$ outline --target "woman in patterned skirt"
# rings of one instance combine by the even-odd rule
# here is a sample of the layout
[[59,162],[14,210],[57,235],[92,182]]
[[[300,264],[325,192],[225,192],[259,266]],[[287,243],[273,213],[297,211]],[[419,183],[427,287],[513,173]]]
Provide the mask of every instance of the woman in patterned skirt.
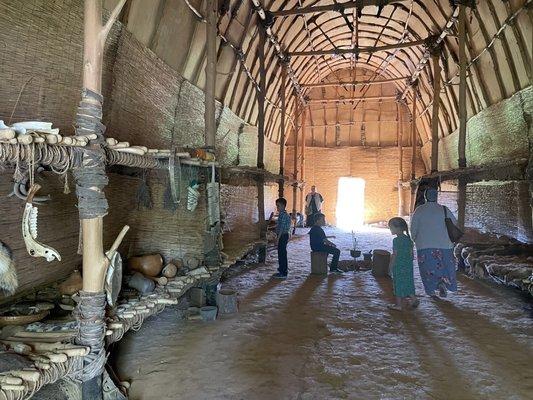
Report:
[[457,220],[448,208],[437,203],[438,193],[436,189],[430,188],[425,191],[426,203],[416,208],[411,220],[411,232],[413,240],[416,244],[420,274],[426,293],[434,298],[438,298],[437,294],[445,298],[448,291],[457,291],[456,265],[453,253],[453,244],[449,237],[444,218],[448,217],[457,225]]

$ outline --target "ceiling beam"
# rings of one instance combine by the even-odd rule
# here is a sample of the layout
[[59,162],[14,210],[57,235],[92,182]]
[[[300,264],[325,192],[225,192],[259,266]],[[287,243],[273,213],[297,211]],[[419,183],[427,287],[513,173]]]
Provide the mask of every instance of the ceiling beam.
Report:
[[310,51],[298,51],[288,52],[287,56],[291,57],[298,56],[309,56],[332,55],[354,54],[367,53],[371,54],[377,52],[418,46],[426,44],[426,39],[416,40],[416,41],[396,43],[394,44],[389,44],[381,46],[375,46],[359,47],[348,49],[330,49]]
[[[397,119],[387,120],[380,119],[370,120],[359,119],[357,120],[350,121],[344,122],[333,122],[326,124],[318,124],[308,125],[308,128],[314,128],[312,129],[319,128],[341,126],[351,126],[356,125],[360,123],[377,123],[381,122],[392,123],[398,123]],[[313,111],[320,111],[318,110],[310,110]]]
[[402,0],[360,0],[356,1],[350,1],[342,3],[318,6],[295,8],[283,10],[271,11],[271,14],[275,17],[281,17],[293,15],[300,15],[318,13],[330,11],[335,11],[342,12],[342,11],[359,7],[372,6],[370,5],[382,7],[392,3],[398,3]]
[[313,83],[301,84],[302,87],[317,88],[322,87],[353,86],[353,87],[370,85],[390,83],[400,81],[404,81],[411,77],[405,76],[393,78],[387,79],[373,80],[369,80],[350,82],[323,82]]
[[310,104],[335,103],[342,102],[351,102],[360,101],[369,102],[387,100],[396,100],[398,96],[393,95],[389,96],[367,96],[363,97],[343,98],[316,99],[309,99],[308,102]]

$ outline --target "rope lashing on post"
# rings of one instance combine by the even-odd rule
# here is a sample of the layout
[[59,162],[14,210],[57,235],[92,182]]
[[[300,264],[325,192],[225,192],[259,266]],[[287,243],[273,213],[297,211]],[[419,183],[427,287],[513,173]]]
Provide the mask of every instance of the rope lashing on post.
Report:
[[80,219],[91,219],[106,216],[108,208],[108,203],[103,190],[108,183],[108,179],[105,170],[105,154],[101,145],[104,141],[105,126],[101,122],[103,96],[84,87],[82,94],[82,99],[78,108],[76,120],[76,134],[80,136],[93,134],[97,134],[97,139],[90,142],[90,148],[76,149],[82,153],[82,165],[73,169],[73,173],[76,183],[76,193],[78,197],[78,206]]
[[84,150],[83,159],[84,168],[74,168],[73,172],[76,182],[76,193],[78,197],[78,206],[80,219],[91,219],[107,215],[108,203],[102,189],[108,184],[108,178],[105,172],[105,157],[103,153],[89,150]]
[[107,357],[104,344],[106,329],[105,317],[106,295],[103,293],[88,293],[80,290],[77,308],[75,311],[75,315],[80,324],[76,343],[85,346],[89,346],[91,350],[89,354],[84,358],[84,364],[83,368],[79,373],[79,379],[84,382],[89,380],[103,373]]
[[[88,146],[75,150],[82,154],[82,163],[72,171],[76,184],[76,192],[78,199],[78,208],[81,228],[83,220],[92,220],[103,217],[108,213],[108,203],[103,190],[109,181],[105,171],[106,161],[104,148],[105,144],[104,136],[105,126],[101,123],[103,96],[84,87],[82,91],[82,99],[78,108],[76,119],[76,136],[96,135],[96,139],[89,141]],[[79,374],[79,379],[84,383],[103,374],[107,357],[105,346],[105,334],[106,330],[105,315],[107,300],[105,293],[80,291],[75,316],[79,324],[78,334],[76,338],[76,343],[91,348],[84,360],[83,367]],[[84,258],[87,256],[85,247],[83,250]],[[80,228],[80,243],[83,236]],[[84,270],[86,268],[86,264],[84,259]]]
[[102,143],[103,141],[103,135],[106,129],[105,125],[103,125],[101,121],[103,113],[102,111],[103,97],[102,95],[84,87],[82,91],[82,99],[78,108],[76,119],[76,134],[80,136],[93,134],[97,134],[98,138],[95,142]]

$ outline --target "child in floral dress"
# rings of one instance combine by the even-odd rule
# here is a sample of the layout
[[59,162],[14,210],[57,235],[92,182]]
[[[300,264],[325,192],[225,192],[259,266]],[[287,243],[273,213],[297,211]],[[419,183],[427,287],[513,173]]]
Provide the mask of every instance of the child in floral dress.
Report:
[[399,217],[395,217],[390,220],[388,224],[391,233],[396,236],[393,241],[393,253],[391,257],[390,263],[393,276],[393,284],[395,300],[395,304],[388,307],[392,309],[400,311],[409,306],[416,309],[420,301],[415,296],[413,261],[413,243],[409,235],[408,225],[404,219]]

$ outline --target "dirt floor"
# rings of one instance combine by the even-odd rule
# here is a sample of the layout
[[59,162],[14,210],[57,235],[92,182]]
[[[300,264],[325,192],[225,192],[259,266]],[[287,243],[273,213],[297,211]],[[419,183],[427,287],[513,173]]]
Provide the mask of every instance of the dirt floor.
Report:
[[[290,271],[287,281],[272,281],[269,276],[276,270],[276,254],[270,254],[266,265],[231,279],[223,286],[239,291],[240,313],[209,323],[198,321],[177,321],[175,310],[169,310],[147,322],[139,332],[127,335],[118,348],[117,370],[120,376],[131,381],[130,400],[169,399],[242,399],[250,400],[273,399],[435,399],[450,400],[483,399],[533,399],[533,322],[530,303],[510,290],[460,276],[460,293],[440,302],[424,297],[421,282],[415,268],[417,294],[421,296],[421,305],[417,311],[400,313],[386,309],[392,298],[391,282],[387,279],[376,280],[370,272],[352,272],[339,276],[318,277],[309,275],[310,267],[308,240],[303,233],[289,245]],[[392,239],[387,230],[367,228],[357,233],[362,250],[391,247]],[[350,235],[331,230],[343,252],[340,259],[349,259]]]

